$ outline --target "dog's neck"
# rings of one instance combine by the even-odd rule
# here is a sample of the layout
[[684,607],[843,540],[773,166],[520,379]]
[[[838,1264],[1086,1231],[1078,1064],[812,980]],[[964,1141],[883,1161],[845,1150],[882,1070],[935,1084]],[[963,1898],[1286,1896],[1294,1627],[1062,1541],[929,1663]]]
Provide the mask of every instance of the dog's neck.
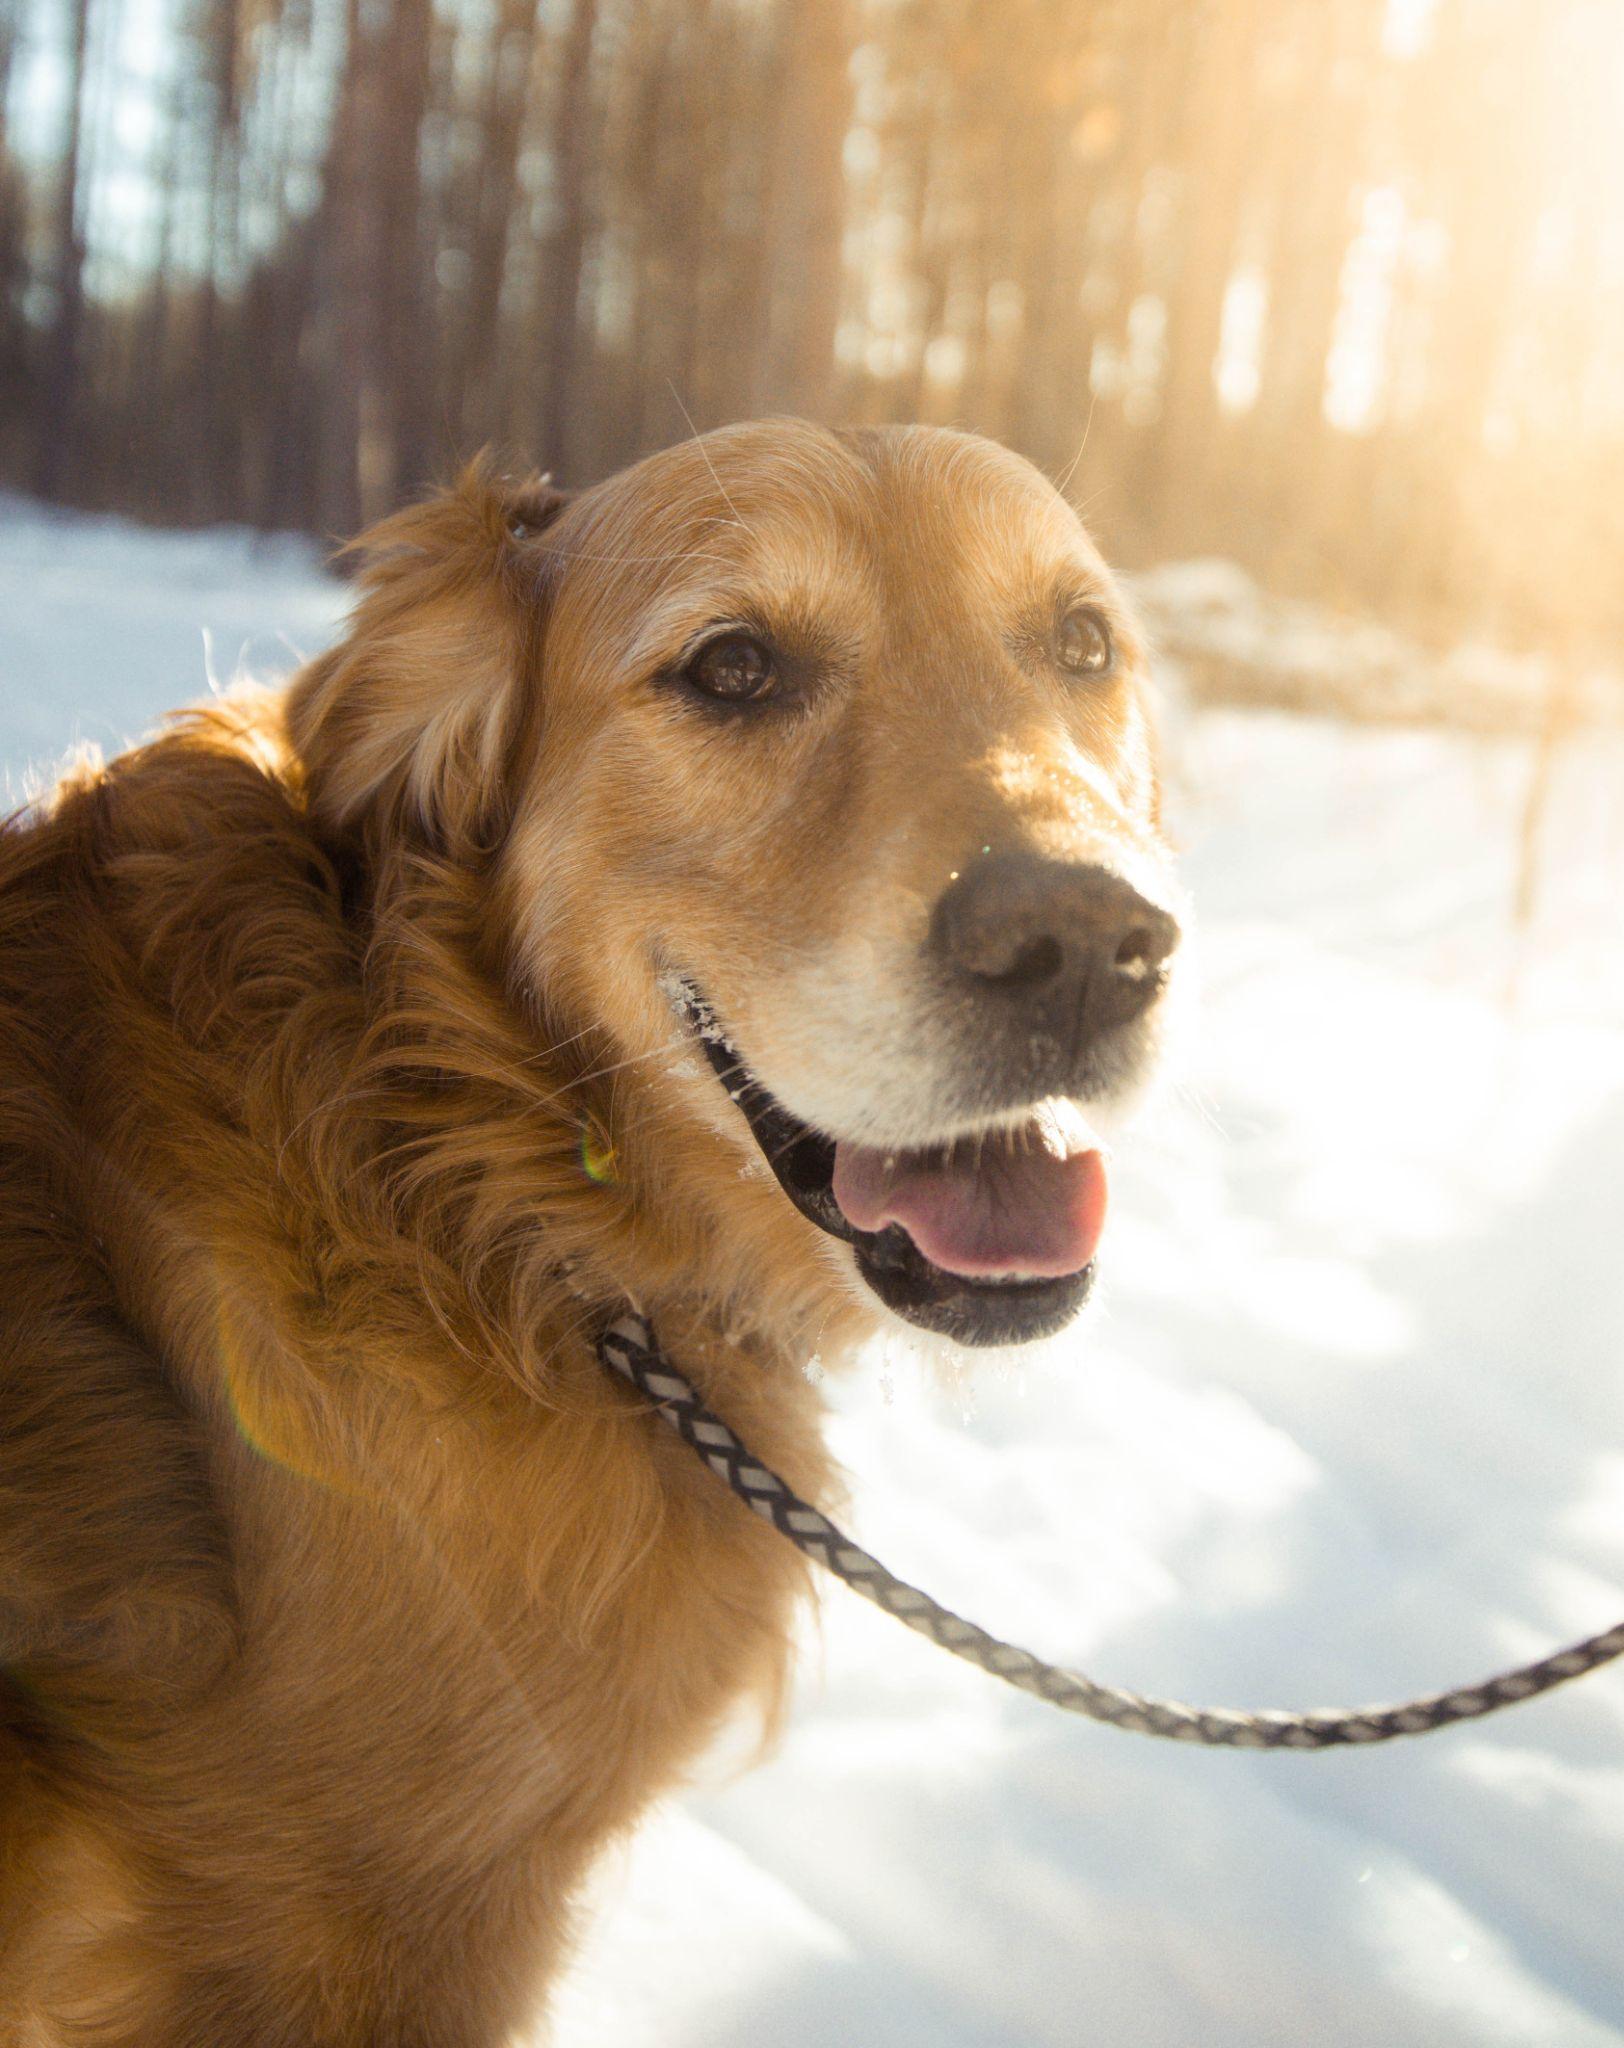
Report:
[[[768,1355],[796,1368],[816,1354],[831,1363],[869,1331],[871,1319],[842,1283],[827,1247],[764,1178],[741,1188],[738,1154],[669,1091],[616,1089],[617,1050],[589,1025],[547,1012],[492,939],[489,882],[477,869],[398,839],[359,856],[349,897],[358,946],[365,1017],[336,1116],[363,1115],[373,1130],[367,1179],[383,1212],[424,1248],[426,1272],[466,1299],[480,1343],[530,1389],[547,1387],[549,1334],[567,1327],[589,1336],[631,1302],[653,1318],[718,1404],[728,1405],[730,1382],[758,1377]],[[306,1141],[318,1146],[331,1136],[331,1118],[314,1118]]]

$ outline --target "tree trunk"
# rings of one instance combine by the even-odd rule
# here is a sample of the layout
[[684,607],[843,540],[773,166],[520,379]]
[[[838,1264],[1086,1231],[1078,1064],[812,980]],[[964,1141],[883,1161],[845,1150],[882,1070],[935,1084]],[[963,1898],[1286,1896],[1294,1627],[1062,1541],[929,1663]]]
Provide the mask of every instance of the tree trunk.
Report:
[[55,305],[46,346],[46,363],[36,447],[35,487],[43,497],[58,498],[73,468],[76,454],[76,416],[84,311],[83,278],[84,255],[80,179],[90,0],[70,0],[67,118],[51,237]]
[[540,281],[542,300],[540,380],[542,395],[536,440],[544,468],[565,477],[572,448],[571,411],[576,402],[580,291],[587,238],[586,202],[591,128],[591,57],[598,16],[598,0],[577,0],[565,43],[553,123],[556,223],[549,241]]
[[1167,327],[1168,370],[1156,441],[1155,477],[1146,494],[1162,504],[1176,491],[1185,521],[1179,545],[1203,529],[1213,482],[1210,459],[1217,421],[1214,373],[1242,206],[1251,167],[1261,0],[1229,0],[1209,11],[1198,37],[1192,74],[1196,82],[1182,167],[1184,184],[1180,271],[1169,301]]
[[780,9],[779,82],[773,105],[774,144],[761,228],[767,252],[764,292],[765,330],[755,389],[756,412],[795,410],[815,417],[827,415],[835,382],[834,340],[840,316],[843,278],[841,246],[845,215],[844,144],[851,117],[851,27],[847,0],[807,0]]
[[470,240],[468,285],[455,399],[461,439],[465,444],[481,436],[480,422],[494,421],[498,411],[494,386],[500,330],[501,295],[508,262],[510,229],[516,198],[519,149],[528,102],[540,0],[503,0],[491,44],[482,123],[481,155],[476,207]]
[[378,502],[365,508],[369,521],[430,480],[436,333],[428,317],[423,272],[423,186],[420,157],[421,132],[428,103],[434,13],[433,0],[395,0],[378,59],[379,85],[373,105],[376,128],[366,170],[371,206],[376,285],[370,308],[369,391],[381,444],[375,486]]

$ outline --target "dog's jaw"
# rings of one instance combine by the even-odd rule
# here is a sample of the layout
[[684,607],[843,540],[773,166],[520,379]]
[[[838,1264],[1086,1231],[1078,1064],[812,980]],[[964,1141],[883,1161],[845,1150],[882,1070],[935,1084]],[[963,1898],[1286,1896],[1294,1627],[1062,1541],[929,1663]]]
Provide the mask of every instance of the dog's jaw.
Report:
[[661,992],[704,1056],[722,1090],[740,1112],[753,1144],[788,1200],[826,1236],[849,1248],[851,1270],[869,1294],[904,1323],[973,1348],[1019,1344],[1053,1335],[1073,1319],[1092,1292],[1096,1270],[1092,1254],[1074,1271],[1033,1277],[1016,1271],[982,1275],[953,1271],[929,1260],[908,1232],[892,1221],[874,1230],[862,1230],[844,1214],[834,1193],[837,1141],[801,1122],[761,1084],[693,978],[668,969],[660,977]]

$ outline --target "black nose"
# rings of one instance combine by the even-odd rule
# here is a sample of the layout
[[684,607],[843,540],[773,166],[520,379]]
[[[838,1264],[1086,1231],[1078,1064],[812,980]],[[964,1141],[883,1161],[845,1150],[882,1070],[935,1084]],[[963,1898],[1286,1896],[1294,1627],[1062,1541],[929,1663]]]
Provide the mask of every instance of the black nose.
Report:
[[1028,851],[980,857],[953,880],[934,906],[929,948],[961,985],[1008,997],[1036,1013],[1068,1015],[1084,1039],[1135,1017],[1147,1008],[1165,984],[1167,964],[1181,937],[1175,919],[1118,875],[1101,866],[1052,860]]

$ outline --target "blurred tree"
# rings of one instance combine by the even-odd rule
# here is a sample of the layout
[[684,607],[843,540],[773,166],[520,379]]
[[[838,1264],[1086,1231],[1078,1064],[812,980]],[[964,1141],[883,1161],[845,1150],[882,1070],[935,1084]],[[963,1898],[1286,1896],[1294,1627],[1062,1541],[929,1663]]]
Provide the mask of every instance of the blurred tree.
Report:
[[[531,100],[540,37],[539,0],[501,0],[486,52],[477,123],[480,146],[467,231],[467,273],[461,326],[451,349],[454,383],[450,401],[459,442],[468,447],[490,433],[501,336],[502,305],[518,191],[518,166],[526,113]],[[457,250],[451,244],[455,276]]]
[[843,150],[851,119],[850,18],[846,0],[819,0],[819,4],[779,7],[768,99],[766,178],[758,230],[763,251],[759,307],[760,331],[753,410],[760,413],[800,410],[826,417],[833,393],[835,336],[840,314],[843,281],[842,240],[845,222]]
[[552,224],[541,259],[537,328],[538,354],[532,370],[541,397],[537,413],[536,446],[543,468],[566,475],[574,445],[584,438],[572,431],[575,412],[585,409],[578,371],[583,264],[591,225],[588,214],[593,115],[592,96],[592,54],[600,0],[573,0],[573,13],[563,42],[552,120]]
[[0,449],[8,448],[21,422],[17,406],[27,382],[26,315],[23,300],[28,281],[27,216],[29,196],[25,170],[16,158],[8,115],[20,37],[19,0],[0,0]]
[[51,311],[45,333],[34,464],[34,486],[47,498],[60,495],[70,470],[75,444],[76,411],[84,369],[80,354],[84,317],[84,246],[81,172],[91,0],[69,0],[64,131],[61,159],[57,169],[47,253],[43,267],[51,290]]
[[433,332],[425,318],[423,189],[419,152],[430,74],[431,0],[346,0],[344,61],[324,170],[323,275],[317,286],[325,396],[319,518],[335,532],[372,520],[428,479]]

